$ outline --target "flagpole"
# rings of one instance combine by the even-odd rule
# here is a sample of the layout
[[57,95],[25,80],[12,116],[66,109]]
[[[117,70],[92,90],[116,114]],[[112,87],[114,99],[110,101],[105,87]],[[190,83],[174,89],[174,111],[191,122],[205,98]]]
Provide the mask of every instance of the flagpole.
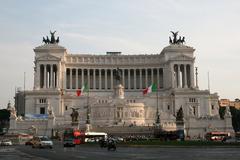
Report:
[[157,94],[156,92],[157,100],[157,111],[156,115],[157,117],[156,122],[157,126],[160,122],[159,108],[159,102],[158,104],[159,99],[158,101],[159,96],[158,89],[158,85],[157,87]]
[[90,115],[89,104],[89,89],[88,87],[87,98],[87,117],[86,124],[90,124],[90,120],[89,113]]

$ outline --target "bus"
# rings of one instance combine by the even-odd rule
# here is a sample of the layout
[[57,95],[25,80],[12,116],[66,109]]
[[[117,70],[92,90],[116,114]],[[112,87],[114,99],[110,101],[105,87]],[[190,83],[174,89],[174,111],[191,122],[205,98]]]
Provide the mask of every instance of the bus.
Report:
[[63,137],[63,141],[64,147],[70,146],[75,147],[75,145],[77,145],[81,144],[85,142],[85,136],[84,138],[85,133],[77,129],[69,128],[68,128],[64,130]]
[[84,144],[82,143],[89,142],[98,142],[100,138],[101,139],[107,139],[107,133],[101,132],[84,132],[77,129],[70,128],[66,128],[63,134],[63,143],[64,147],[70,146],[75,147],[75,145]]
[[97,142],[101,139],[102,139],[106,140],[107,138],[107,133],[101,132],[85,132],[85,136],[84,136],[85,138],[85,142]]
[[230,137],[230,133],[228,132],[224,132],[217,131],[213,132],[210,132],[206,133],[205,138],[207,139],[205,140],[212,141],[224,141],[222,140],[226,139]]

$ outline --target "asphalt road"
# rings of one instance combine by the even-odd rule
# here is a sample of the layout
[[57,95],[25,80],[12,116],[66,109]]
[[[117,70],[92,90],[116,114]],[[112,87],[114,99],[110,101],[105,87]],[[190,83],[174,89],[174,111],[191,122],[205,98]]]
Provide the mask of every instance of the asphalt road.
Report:
[[53,149],[33,149],[29,146],[23,146],[0,147],[0,159],[9,160],[15,159],[16,160],[20,159],[23,160],[28,160],[32,159],[37,160],[51,160],[49,159],[64,160],[86,159],[91,160],[114,160],[112,159],[121,160],[162,160],[160,159],[167,160],[165,159],[174,160],[224,160],[228,159],[235,160],[239,160],[240,154],[240,148],[224,148],[204,147],[198,148],[166,147],[140,147],[118,147],[116,151],[109,151],[105,148],[101,148],[96,145],[81,145],[74,148],[63,148],[63,146],[59,144],[56,144]]

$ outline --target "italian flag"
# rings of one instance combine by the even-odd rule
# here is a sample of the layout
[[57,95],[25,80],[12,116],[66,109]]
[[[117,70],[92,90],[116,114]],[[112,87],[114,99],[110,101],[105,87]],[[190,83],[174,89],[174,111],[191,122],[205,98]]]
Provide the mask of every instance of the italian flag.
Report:
[[85,83],[82,87],[82,88],[77,90],[76,93],[77,96],[79,96],[83,95],[84,92],[88,92],[89,90],[87,83]]
[[152,92],[156,92],[157,91],[157,87],[156,84],[151,84],[150,86],[143,90],[143,93],[144,95]]

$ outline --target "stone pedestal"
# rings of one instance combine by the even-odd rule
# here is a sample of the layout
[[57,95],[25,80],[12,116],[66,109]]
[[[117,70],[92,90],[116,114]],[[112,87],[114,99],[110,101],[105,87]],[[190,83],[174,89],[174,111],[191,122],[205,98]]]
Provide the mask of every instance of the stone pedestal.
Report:
[[79,122],[78,121],[76,122],[71,122],[72,127],[75,128],[79,128]]
[[13,116],[10,116],[10,126],[9,130],[10,132],[14,132],[17,128],[16,122],[17,124],[16,120],[17,122],[17,118]]
[[90,124],[86,124],[86,128],[85,132],[90,132],[92,129],[92,125]]
[[115,86],[114,91],[114,96],[115,98],[124,99],[124,86],[123,86],[120,84],[119,84]]
[[180,121],[176,121],[176,127],[177,133],[180,139],[180,140],[184,140],[186,133],[184,125],[184,121],[182,120]]
[[52,131],[55,125],[55,116],[51,115],[49,115],[47,125],[47,134],[48,136],[52,136]]

